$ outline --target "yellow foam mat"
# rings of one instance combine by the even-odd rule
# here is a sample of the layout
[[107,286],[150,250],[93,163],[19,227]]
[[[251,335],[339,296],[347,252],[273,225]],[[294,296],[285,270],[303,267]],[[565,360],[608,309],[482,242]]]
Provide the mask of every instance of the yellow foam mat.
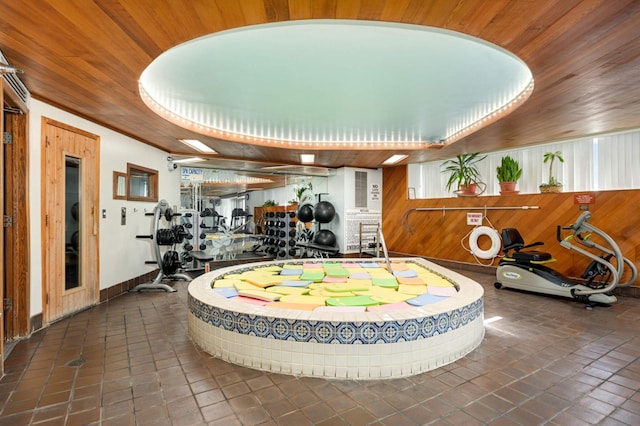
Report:
[[397,280],[399,284],[410,285],[424,285],[427,283],[424,281],[419,277],[397,277]]
[[298,295],[285,295],[280,298],[281,302],[301,304],[324,305],[327,298],[322,296]]
[[353,292],[357,295],[366,295],[371,296],[375,295],[382,296],[392,294],[397,294],[397,293],[394,289],[377,286],[374,285],[368,289],[363,291],[355,291]]
[[234,279],[241,280],[243,279],[243,275],[239,273],[237,274],[228,274],[224,276],[224,279]]
[[276,285],[282,282],[282,280],[275,279],[271,276],[260,275],[248,276],[243,279],[249,283],[259,287],[264,288],[271,286]]
[[350,279],[345,283],[325,283],[324,286],[326,290],[333,292],[345,292],[362,291],[370,289],[372,285],[370,280],[354,280]]
[[353,292],[335,292],[329,291],[325,289],[316,289],[314,290],[309,290],[309,295],[313,296],[334,297],[338,294],[341,296],[352,296],[357,295]]
[[338,297],[330,298],[325,301],[328,306],[370,306],[380,304],[371,297],[367,296],[352,296],[350,297]]
[[272,286],[265,289],[267,292],[276,293],[282,295],[298,295],[305,294],[309,293],[309,289],[302,287],[293,287],[283,286],[275,285],[277,286]]
[[372,295],[371,298],[381,304],[389,304],[393,303],[402,302],[414,297],[416,295],[401,293],[395,291],[389,294],[379,295]]
[[398,292],[410,295],[418,295],[423,294],[427,292],[427,286],[425,285],[411,285],[401,284],[398,288]]
[[238,290],[239,295],[265,301],[275,301],[281,298],[281,294],[271,293],[261,289],[257,290],[244,289],[242,290]]
[[231,287],[235,287],[236,283],[241,282],[241,280],[223,278],[225,279],[219,279],[214,281],[213,286],[215,288]]
[[241,290],[262,290],[262,288],[254,285],[248,282],[244,281],[237,280],[237,281],[234,286],[235,286],[236,290],[240,291]]

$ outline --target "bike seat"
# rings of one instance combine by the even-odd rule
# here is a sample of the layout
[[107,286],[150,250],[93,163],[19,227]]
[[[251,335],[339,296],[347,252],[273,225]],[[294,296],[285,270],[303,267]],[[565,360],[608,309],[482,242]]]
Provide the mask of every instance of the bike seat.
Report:
[[[541,242],[536,242],[531,244],[525,245],[522,237],[518,230],[514,228],[507,228],[502,230],[501,235],[503,243],[503,251],[506,257],[510,257],[517,261],[526,262],[539,262],[551,260],[552,258],[551,254],[549,253],[533,250],[520,251],[525,248],[542,245],[544,244]],[[512,254],[508,252],[512,250]]]

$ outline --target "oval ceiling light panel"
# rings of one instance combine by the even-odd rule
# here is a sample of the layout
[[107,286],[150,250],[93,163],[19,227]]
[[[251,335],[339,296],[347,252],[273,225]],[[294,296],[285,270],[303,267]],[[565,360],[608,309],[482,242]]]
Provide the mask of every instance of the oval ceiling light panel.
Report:
[[425,26],[354,20],[304,20],[249,26],[216,33],[181,44],[160,55],[142,73],[138,84],[142,99],[157,114],[181,127],[209,136],[243,143],[299,149],[422,149],[449,144],[503,117],[524,102],[533,90],[532,73],[523,61],[508,51],[485,41],[456,32]]

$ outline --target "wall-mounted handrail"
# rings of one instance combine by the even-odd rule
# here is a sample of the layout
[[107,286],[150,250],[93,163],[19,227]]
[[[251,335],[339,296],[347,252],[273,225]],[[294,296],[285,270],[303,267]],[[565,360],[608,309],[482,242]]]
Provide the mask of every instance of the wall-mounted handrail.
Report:
[[481,210],[485,211],[485,217],[486,215],[486,211],[493,210],[535,210],[541,208],[538,206],[485,206],[481,207],[439,207],[417,208],[413,208],[409,209],[404,213],[401,221],[403,229],[412,234],[412,229],[408,222],[408,217],[411,212],[416,211],[441,211],[444,217],[446,211],[475,210]]

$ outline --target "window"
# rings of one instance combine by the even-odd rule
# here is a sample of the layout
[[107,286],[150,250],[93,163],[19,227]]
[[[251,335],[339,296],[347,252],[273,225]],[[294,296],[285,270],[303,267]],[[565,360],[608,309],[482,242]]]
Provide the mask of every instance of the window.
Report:
[[[634,189],[640,188],[640,169],[637,165],[637,158],[640,158],[640,130],[603,135],[595,137],[530,146],[489,153],[486,159],[478,164],[481,177],[487,187],[484,195],[497,195],[499,191],[495,171],[503,155],[507,154],[519,161],[523,168],[523,175],[518,184],[520,194],[538,193],[540,184],[548,181],[549,165],[543,162],[544,152],[561,151],[565,162],[554,164],[554,175],[563,185],[563,192]],[[452,193],[446,191],[446,175],[442,173],[442,160],[422,163],[408,164],[408,187],[416,187],[416,198],[442,198],[453,197]]]
[[158,171],[133,164],[127,162],[127,199],[134,201],[158,201]]

